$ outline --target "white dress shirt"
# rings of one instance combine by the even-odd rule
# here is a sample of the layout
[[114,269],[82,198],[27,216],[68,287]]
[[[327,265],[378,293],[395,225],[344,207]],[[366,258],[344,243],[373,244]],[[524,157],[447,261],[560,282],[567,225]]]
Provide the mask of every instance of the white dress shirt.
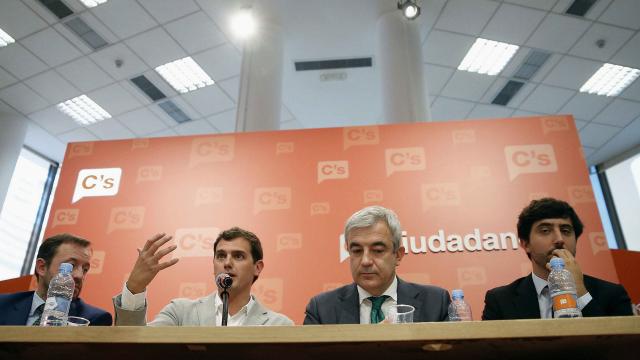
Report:
[[[548,282],[545,280],[532,273],[532,277],[536,291],[537,295],[541,318],[545,319],[552,318],[552,302],[548,288]],[[592,296],[588,292],[577,299],[577,303],[578,309],[583,310],[588,304],[592,300]]]
[[[122,309],[130,311],[139,311],[143,309],[146,303],[146,289],[142,293],[132,294],[127,287],[125,282],[122,293],[121,300],[121,305]],[[237,313],[232,315],[230,313],[227,322],[227,326],[240,326],[244,325],[247,319],[247,315],[251,309],[255,305],[255,301],[253,295],[251,295],[249,301]],[[221,327],[222,319],[222,311],[223,305],[222,300],[217,291],[214,300],[214,304],[216,315],[216,325]]]
[[[366,298],[373,296],[361,287],[358,284],[357,288],[359,296],[360,312],[360,324],[370,324],[371,313],[372,305],[371,301]],[[382,295],[388,295],[389,297],[384,302],[381,307],[381,310],[386,317],[387,312],[390,306],[397,304],[397,277],[395,277],[392,283]]]

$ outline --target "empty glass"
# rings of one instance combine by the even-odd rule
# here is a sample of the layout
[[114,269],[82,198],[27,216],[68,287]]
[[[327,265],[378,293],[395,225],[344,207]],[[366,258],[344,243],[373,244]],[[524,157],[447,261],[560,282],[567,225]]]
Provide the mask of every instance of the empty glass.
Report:
[[386,316],[386,320],[390,323],[396,324],[407,323],[413,323],[413,316],[415,309],[413,306],[409,305],[398,304],[396,305],[391,305],[387,311]]

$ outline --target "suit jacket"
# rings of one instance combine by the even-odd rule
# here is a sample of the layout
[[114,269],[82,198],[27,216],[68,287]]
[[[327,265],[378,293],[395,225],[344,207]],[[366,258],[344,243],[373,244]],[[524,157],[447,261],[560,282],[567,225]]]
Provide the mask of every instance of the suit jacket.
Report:
[[[312,298],[306,308],[304,324],[360,324],[360,311],[359,296],[356,283],[353,283],[331,291],[322,293]],[[429,322],[446,321],[448,313],[448,307],[450,302],[449,293],[444,289],[434,286],[417,284],[406,282],[398,278],[397,293],[397,304],[412,305],[415,309],[413,322]]]
[[[26,325],[33,299],[34,291],[16,293],[0,295],[0,325]],[[79,316],[90,320],[90,326],[112,326],[112,318],[111,314],[99,308],[90,305],[77,298],[71,302],[69,315],[74,316]]]
[[[207,296],[194,300],[183,298],[174,299],[160,311],[154,320],[150,323],[146,323],[146,304],[143,309],[135,311],[129,311],[121,308],[121,294],[114,297],[113,300],[116,317],[115,325],[126,325],[173,326],[216,326],[215,310],[214,299],[216,295],[215,292]],[[264,325],[268,326],[277,325],[294,325],[293,321],[284,315],[271,311],[254,298],[255,303],[247,315],[246,325],[250,326],[255,325]]]
[[[508,285],[489,290],[485,296],[485,306],[482,317],[483,320],[526,319],[541,318],[535,287],[531,274],[527,276],[520,278]],[[584,274],[585,287],[593,298],[582,311],[583,317],[632,315],[631,300],[622,286],[593,277]]]

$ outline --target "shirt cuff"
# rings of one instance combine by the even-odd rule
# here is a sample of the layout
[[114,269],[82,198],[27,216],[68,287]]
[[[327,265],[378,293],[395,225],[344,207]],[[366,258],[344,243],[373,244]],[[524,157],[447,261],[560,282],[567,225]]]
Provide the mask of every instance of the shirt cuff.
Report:
[[578,308],[582,311],[589,303],[592,299],[592,297],[588,291],[587,293],[583,295],[577,299],[577,304]]
[[126,281],[123,286],[121,297],[121,305],[122,309],[130,311],[137,311],[141,310],[145,307],[146,303],[146,288],[143,292],[136,294],[132,294],[130,290],[126,287]]

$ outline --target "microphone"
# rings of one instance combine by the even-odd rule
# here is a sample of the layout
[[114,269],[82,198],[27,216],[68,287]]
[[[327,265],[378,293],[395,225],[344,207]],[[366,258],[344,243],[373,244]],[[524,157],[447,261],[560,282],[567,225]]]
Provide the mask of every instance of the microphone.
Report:
[[215,280],[218,287],[219,287],[226,290],[227,289],[231,287],[233,282],[233,279],[229,274],[225,273],[221,273],[217,275]]

